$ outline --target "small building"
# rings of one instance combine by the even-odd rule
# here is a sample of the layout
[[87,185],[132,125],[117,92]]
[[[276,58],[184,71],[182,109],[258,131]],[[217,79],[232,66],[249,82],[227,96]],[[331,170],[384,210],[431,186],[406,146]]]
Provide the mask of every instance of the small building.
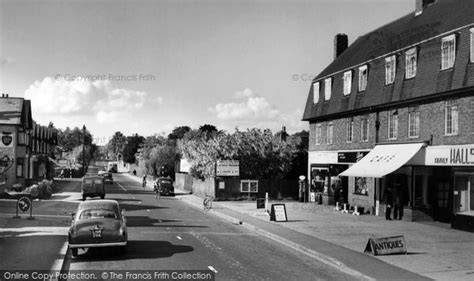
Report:
[[358,38],[348,47],[348,35],[338,34],[335,39],[335,58],[312,82],[302,120],[309,122],[310,138],[308,161],[308,175],[313,191],[318,189],[324,194],[325,204],[333,204],[336,200],[360,207],[375,215],[384,215],[386,198],[396,190],[397,198],[403,206],[403,220],[431,220],[449,223],[455,228],[474,231],[474,13],[474,1],[454,0],[416,0],[414,12],[381,27]]
[[15,185],[28,185],[30,181],[45,179],[51,179],[53,176],[53,170],[50,164],[49,157],[53,156],[54,152],[54,148],[57,144],[57,133],[56,129],[36,124],[32,119],[31,102],[22,98],[10,97],[4,94],[0,99],[0,193],[7,188],[11,188]]

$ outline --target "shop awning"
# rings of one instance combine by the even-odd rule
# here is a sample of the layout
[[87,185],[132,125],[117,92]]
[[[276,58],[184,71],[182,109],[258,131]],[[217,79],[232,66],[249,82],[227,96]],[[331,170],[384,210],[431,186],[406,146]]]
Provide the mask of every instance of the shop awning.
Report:
[[409,161],[425,144],[423,143],[412,143],[408,144],[396,144],[378,145],[359,161],[340,174],[338,176],[367,177],[380,178],[397,170]]

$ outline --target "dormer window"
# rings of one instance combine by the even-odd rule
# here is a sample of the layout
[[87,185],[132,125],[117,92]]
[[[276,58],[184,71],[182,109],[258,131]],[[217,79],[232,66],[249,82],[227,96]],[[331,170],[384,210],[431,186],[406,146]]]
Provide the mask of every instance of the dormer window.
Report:
[[441,69],[443,70],[451,68],[454,66],[455,58],[456,41],[456,37],[454,34],[449,36],[442,38],[441,47]]
[[314,83],[313,84],[313,103],[316,104],[319,102],[320,85],[320,83],[318,82]]
[[330,100],[331,96],[332,86],[332,78],[329,78],[325,79],[325,101],[326,101]]
[[359,81],[358,86],[359,92],[364,91],[366,90],[368,77],[368,69],[367,65],[366,65],[359,67]]
[[343,79],[344,87],[343,94],[345,95],[349,95],[351,93],[352,81],[352,71],[348,71],[344,73]]
[[385,84],[388,85],[393,83],[395,79],[396,71],[396,57],[397,56],[393,55],[388,57],[385,59]]
[[413,48],[405,52],[406,63],[405,76],[406,79],[414,78],[416,76],[417,66],[417,48]]

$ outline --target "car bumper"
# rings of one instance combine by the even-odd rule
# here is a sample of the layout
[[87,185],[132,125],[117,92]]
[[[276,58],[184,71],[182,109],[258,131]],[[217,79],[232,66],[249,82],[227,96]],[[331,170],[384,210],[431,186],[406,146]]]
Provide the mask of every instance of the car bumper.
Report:
[[103,243],[79,244],[73,244],[69,243],[69,248],[87,248],[104,247],[109,247],[122,246],[126,246],[127,242],[128,241],[124,241],[122,242]]

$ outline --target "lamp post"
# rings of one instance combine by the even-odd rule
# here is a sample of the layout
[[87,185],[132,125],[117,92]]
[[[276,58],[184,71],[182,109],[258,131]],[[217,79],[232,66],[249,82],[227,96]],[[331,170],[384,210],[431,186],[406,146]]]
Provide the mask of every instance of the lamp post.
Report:
[[86,127],[87,126],[83,125],[83,157],[82,158],[83,162],[83,168],[84,176],[86,172],[85,157],[85,137]]

